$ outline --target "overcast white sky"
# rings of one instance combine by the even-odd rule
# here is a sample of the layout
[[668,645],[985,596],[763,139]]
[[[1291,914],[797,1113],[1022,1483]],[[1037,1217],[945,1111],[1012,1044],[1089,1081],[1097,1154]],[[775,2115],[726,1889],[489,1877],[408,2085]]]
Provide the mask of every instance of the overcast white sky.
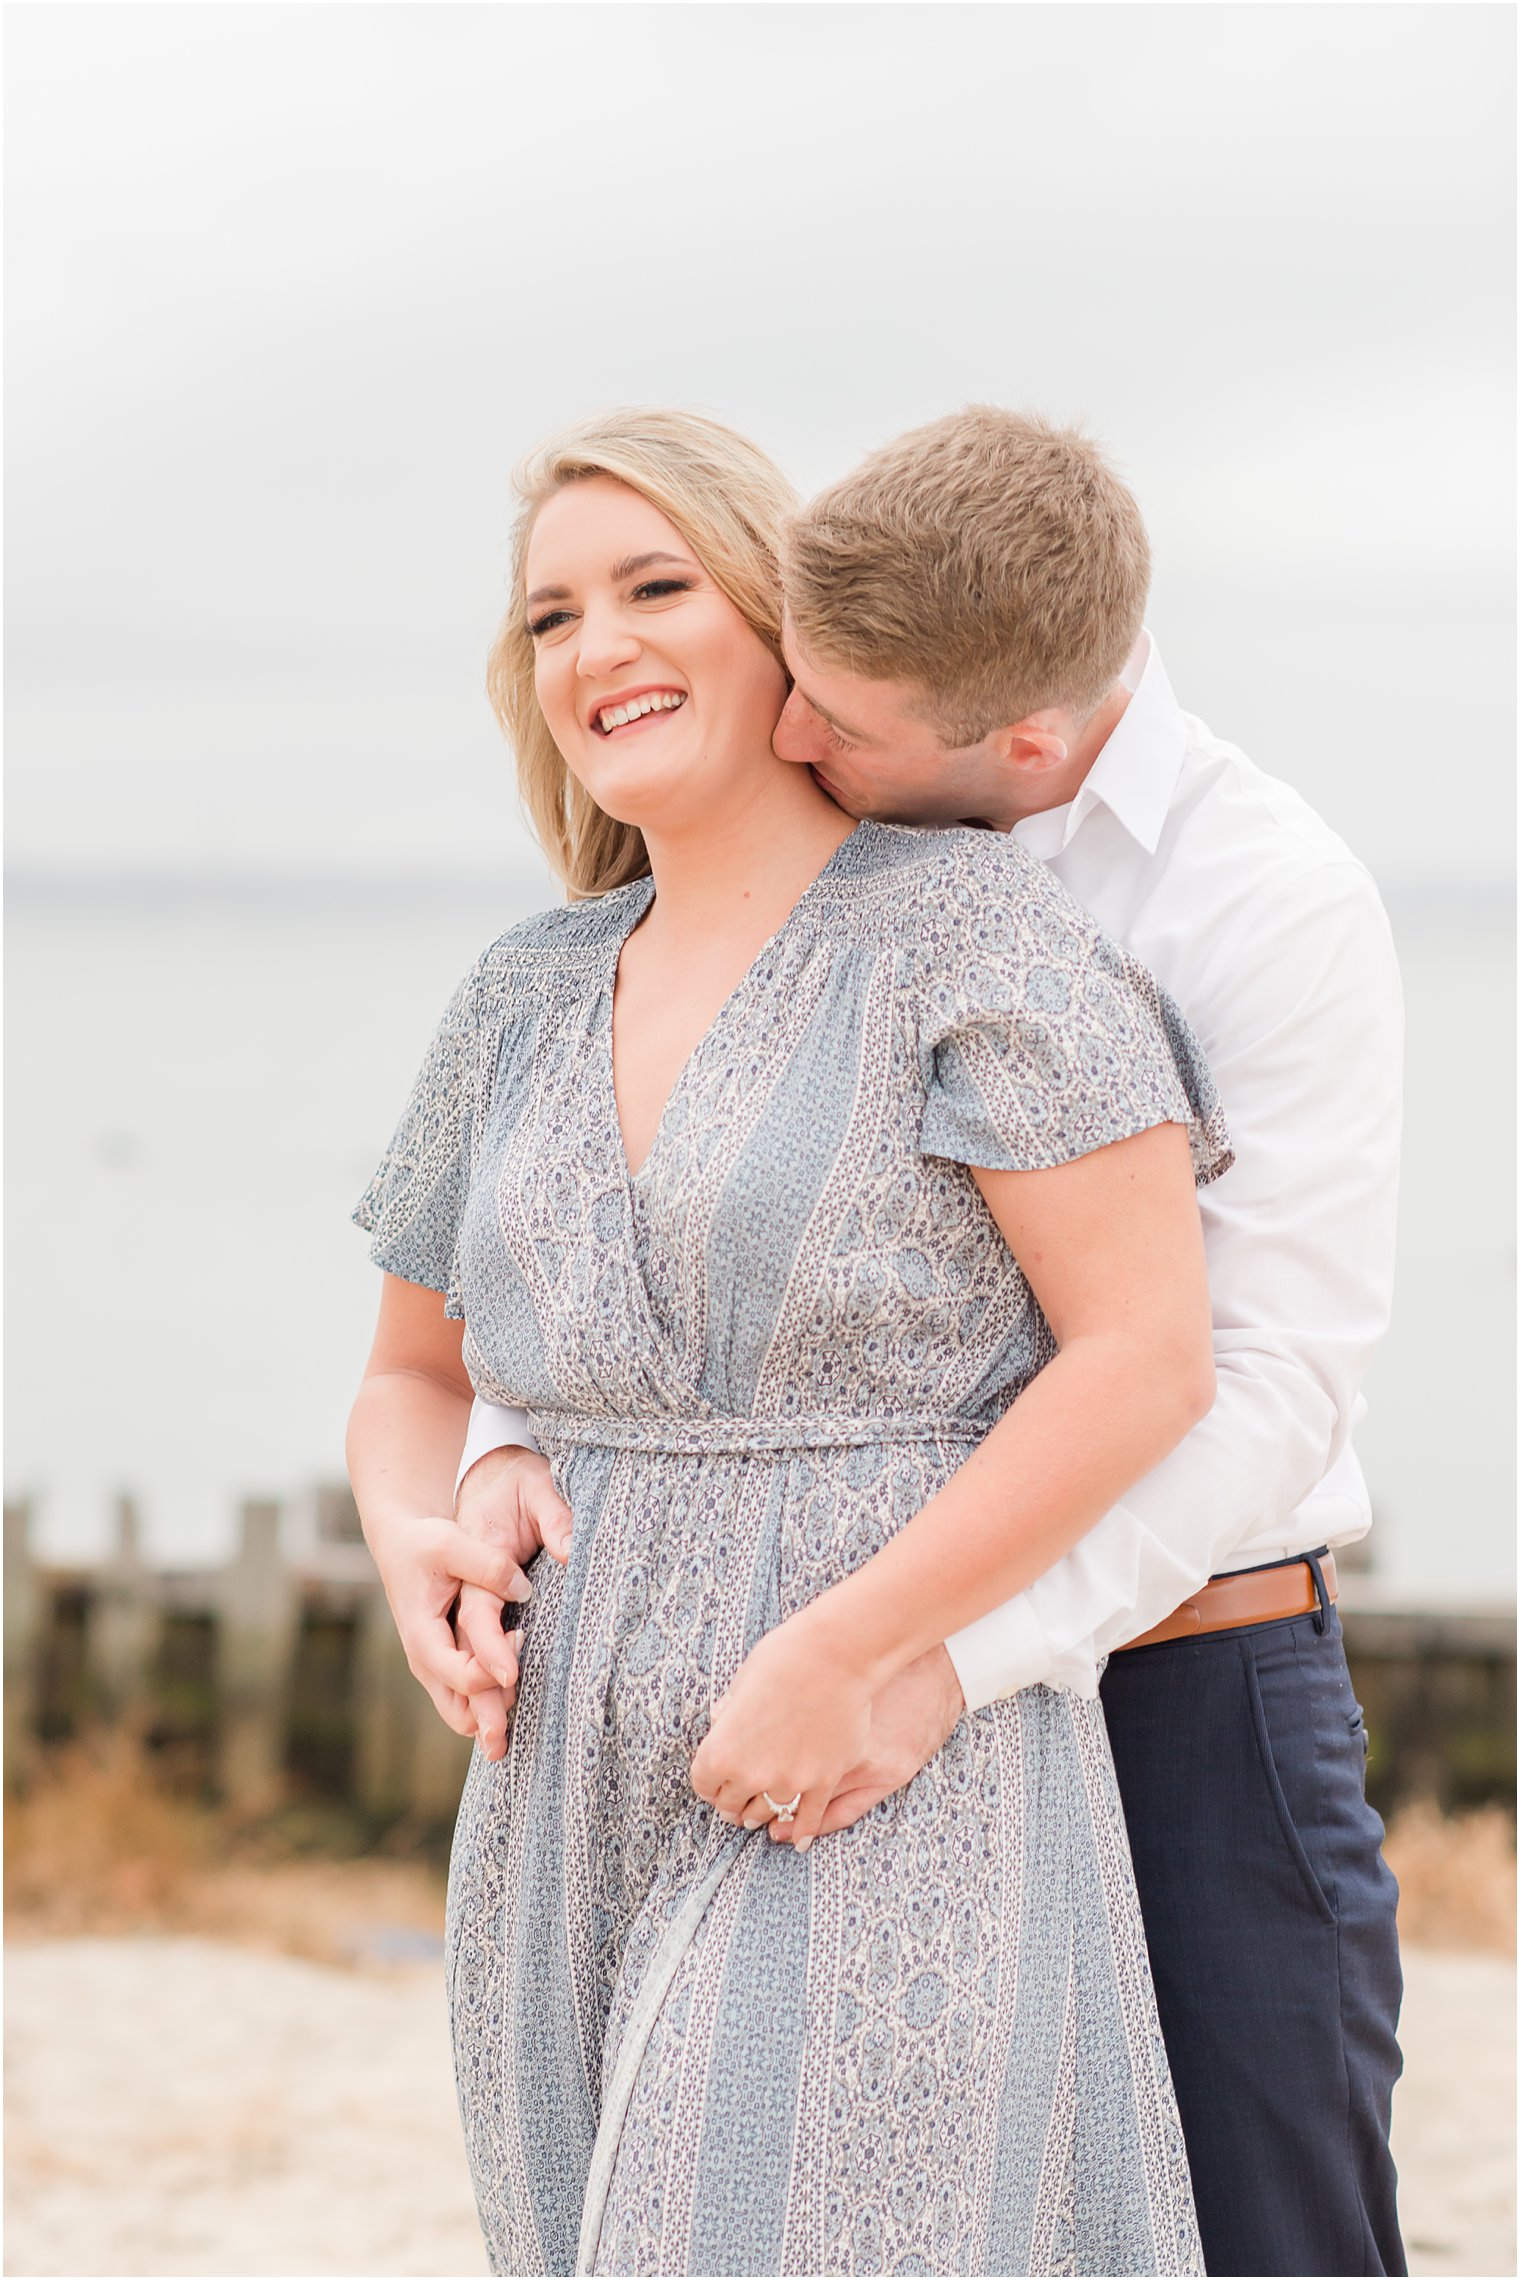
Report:
[[524,861],[508,766],[480,693],[483,654],[501,603],[510,464],[546,429],[615,401],[683,401],[746,427],[808,488],[896,430],[976,397],[1085,418],[1127,470],[1150,519],[1160,568],[1152,617],[1182,702],[1310,794],[1392,888],[1498,882],[1511,863],[1512,10],[1502,5],[125,5],[8,9],[9,861],[24,870],[478,871]]

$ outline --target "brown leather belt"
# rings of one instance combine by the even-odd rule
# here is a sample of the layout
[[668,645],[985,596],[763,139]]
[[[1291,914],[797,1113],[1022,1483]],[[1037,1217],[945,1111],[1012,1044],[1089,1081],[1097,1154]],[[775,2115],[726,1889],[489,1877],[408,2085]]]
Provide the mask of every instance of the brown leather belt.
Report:
[[[1215,1577],[1154,1628],[1125,1644],[1120,1652],[1199,1635],[1312,1613],[1319,1605],[1312,1567],[1305,1561]],[[1333,1603],[1339,1596],[1334,1555],[1326,1551],[1317,1557],[1328,1599]]]

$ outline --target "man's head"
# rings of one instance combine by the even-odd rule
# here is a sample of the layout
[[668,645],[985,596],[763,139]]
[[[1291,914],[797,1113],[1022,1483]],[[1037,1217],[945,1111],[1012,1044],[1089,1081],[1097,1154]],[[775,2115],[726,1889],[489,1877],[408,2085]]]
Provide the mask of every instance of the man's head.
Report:
[[1123,704],[1118,678],[1140,631],[1149,580],[1149,550],[1138,504],[1095,447],[1077,431],[983,405],[909,432],[815,499],[790,522],[783,545],[784,649],[796,685],[775,735],[778,755],[808,764],[850,811],[925,823],[975,818],[1002,825],[1071,797]]

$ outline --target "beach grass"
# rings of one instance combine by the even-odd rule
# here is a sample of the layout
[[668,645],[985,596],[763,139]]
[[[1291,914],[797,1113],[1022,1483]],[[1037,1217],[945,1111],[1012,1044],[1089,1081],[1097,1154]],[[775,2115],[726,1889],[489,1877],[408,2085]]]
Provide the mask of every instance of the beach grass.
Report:
[[[330,1962],[348,1961],[384,1930],[422,1938],[442,1928],[443,1864],[398,1827],[364,1847],[351,1816],[289,1800],[253,1824],[181,1793],[131,1731],[118,1730],[71,1742],[39,1757],[6,1811],[5,1896],[9,1937],[26,1939],[147,1933],[192,1933]],[[1417,1802],[1394,1816],[1384,1850],[1401,1886],[1400,1922],[1403,1939],[1423,1948],[1515,1952],[1516,1852],[1514,1817],[1496,1806],[1452,1816]]]

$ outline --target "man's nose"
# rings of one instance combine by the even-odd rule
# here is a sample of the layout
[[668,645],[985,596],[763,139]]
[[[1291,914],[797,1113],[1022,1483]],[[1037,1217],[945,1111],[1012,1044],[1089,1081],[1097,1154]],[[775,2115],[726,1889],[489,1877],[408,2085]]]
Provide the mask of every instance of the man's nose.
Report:
[[819,718],[795,690],[789,696],[777,722],[773,737],[773,749],[778,758],[804,765],[809,764],[820,749]]

